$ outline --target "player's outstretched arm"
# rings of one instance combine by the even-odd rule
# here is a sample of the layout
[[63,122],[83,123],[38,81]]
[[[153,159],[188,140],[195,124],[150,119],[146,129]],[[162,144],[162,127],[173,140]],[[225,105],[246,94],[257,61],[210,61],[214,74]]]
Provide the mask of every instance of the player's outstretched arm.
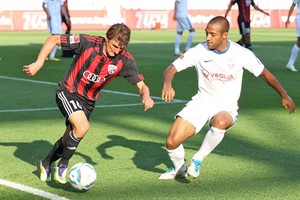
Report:
[[263,13],[268,16],[269,16],[269,13],[263,10],[256,5],[252,6],[255,7],[253,8]]
[[171,65],[165,69],[163,76],[163,86],[161,98],[166,102],[171,102],[175,96],[175,91],[172,86],[172,81],[174,77],[174,76],[177,72],[176,67],[175,69],[174,65]]
[[290,8],[289,11],[285,25],[286,27],[287,28],[290,22],[290,17],[296,5],[295,3],[292,3]]
[[225,13],[225,16],[226,18],[231,9],[233,5],[233,4],[232,0],[231,0],[228,5],[227,9]]
[[24,65],[23,67],[23,71],[29,76],[34,76],[37,72],[43,65],[46,58],[51,51],[54,47],[55,45],[59,45],[60,47],[60,35],[51,35],[53,36],[49,36],[40,51],[38,57],[36,61],[28,65]]
[[264,68],[264,69],[260,76],[273,88],[274,88],[281,97],[282,99],[282,104],[285,109],[289,109],[290,113],[293,113],[295,110],[295,105],[291,97],[289,96],[285,90],[281,85],[277,79],[268,69]]
[[144,106],[144,109],[145,111],[153,107],[154,103],[154,102],[150,95],[150,91],[148,87],[144,82],[145,81],[140,81],[140,82],[136,84],[136,86],[141,97],[142,102]]

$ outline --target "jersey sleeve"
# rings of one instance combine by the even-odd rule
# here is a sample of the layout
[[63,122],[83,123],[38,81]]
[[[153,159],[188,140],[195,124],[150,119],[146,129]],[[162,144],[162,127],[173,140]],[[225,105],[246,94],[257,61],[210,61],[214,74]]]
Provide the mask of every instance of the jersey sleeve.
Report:
[[178,72],[179,72],[186,69],[191,67],[195,67],[200,61],[199,59],[200,59],[202,54],[201,52],[203,47],[202,44],[200,44],[193,48],[192,48],[188,51],[175,60],[172,64],[174,65],[177,71]]
[[142,74],[140,74],[136,63],[132,56],[127,52],[126,55],[121,55],[123,56],[122,61],[123,59],[123,66],[124,66],[122,70],[120,71],[119,76],[121,76],[127,79],[130,83],[135,84],[136,84],[139,82],[144,80],[144,78]]
[[248,61],[244,66],[244,68],[257,77],[261,74],[264,68],[264,66],[259,59],[260,58],[257,58],[254,54],[254,53],[249,50],[245,49],[248,53],[247,57],[246,57]]
[[70,50],[74,52],[76,54],[81,54],[79,53],[83,52],[85,43],[87,39],[86,39],[85,35],[81,34],[77,35],[62,35],[60,36],[61,40],[61,44],[62,50]]

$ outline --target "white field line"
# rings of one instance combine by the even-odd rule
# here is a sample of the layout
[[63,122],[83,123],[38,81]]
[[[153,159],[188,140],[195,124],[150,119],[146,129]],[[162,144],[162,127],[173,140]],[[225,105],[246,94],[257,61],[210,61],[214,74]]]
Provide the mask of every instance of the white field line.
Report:
[[[57,83],[42,81],[28,79],[11,77],[4,76],[0,76],[0,79],[12,80],[16,81],[20,81],[34,83],[47,85],[51,85],[55,86],[58,84]],[[0,110],[0,113],[17,112],[27,112],[40,111],[55,110],[59,108],[43,108],[23,109],[18,109],[4,110]],[[130,104],[124,104],[104,105],[100,105],[94,106],[97,108],[119,107],[134,106],[139,106],[143,104],[139,103],[132,103]],[[131,93],[114,91],[108,90],[101,90],[101,92],[111,93],[114,94],[130,96],[134,96],[139,97],[139,94],[135,94]],[[169,103],[181,103],[188,102],[185,100],[175,99],[174,98],[172,102]],[[161,97],[152,96],[150,97],[157,100],[161,100]],[[163,104],[167,103],[162,101],[160,102],[155,102],[155,104]]]
[[5,186],[9,187],[22,191],[33,194],[34,195],[41,196],[41,197],[53,200],[68,200],[67,198],[63,197],[53,194],[46,192],[45,191],[30,187],[20,184],[5,180],[1,179],[0,180],[0,184]]

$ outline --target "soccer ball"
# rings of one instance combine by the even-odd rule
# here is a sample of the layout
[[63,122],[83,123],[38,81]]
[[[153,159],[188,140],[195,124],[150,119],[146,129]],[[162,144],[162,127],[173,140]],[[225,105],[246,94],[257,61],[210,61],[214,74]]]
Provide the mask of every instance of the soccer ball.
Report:
[[84,162],[80,162],[72,166],[68,174],[68,179],[70,183],[75,189],[80,190],[87,190],[94,186],[96,181],[97,175],[95,170],[92,165],[89,164]]

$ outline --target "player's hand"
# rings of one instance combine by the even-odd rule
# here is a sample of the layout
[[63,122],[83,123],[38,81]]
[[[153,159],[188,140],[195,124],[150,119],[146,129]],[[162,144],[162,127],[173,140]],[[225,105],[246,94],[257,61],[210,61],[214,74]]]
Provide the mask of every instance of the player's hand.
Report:
[[29,76],[34,76],[40,68],[41,68],[43,64],[42,62],[37,61],[29,65],[24,65],[23,67],[23,71]]
[[290,114],[294,112],[295,110],[295,105],[292,99],[288,96],[287,98],[283,98],[282,100],[282,104],[285,109],[289,109],[289,112]]
[[171,87],[164,87],[162,91],[162,95],[161,97],[163,101],[167,102],[171,102],[175,96],[175,90]]
[[152,98],[150,97],[146,97],[142,99],[142,102],[144,106],[144,111],[145,111],[152,108],[154,104],[154,102]]
[[285,24],[285,26],[287,29],[290,22],[288,19]]

